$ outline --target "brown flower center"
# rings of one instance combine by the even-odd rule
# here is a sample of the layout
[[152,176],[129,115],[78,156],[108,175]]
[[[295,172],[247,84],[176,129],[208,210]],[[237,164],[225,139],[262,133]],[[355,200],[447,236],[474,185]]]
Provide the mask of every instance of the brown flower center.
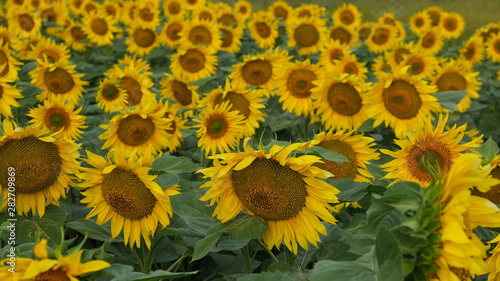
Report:
[[444,27],[446,30],[451,32],[456,30],[458,27],[458,23],[456,18],[452,17],[447,17],[444,21]]
[[228,30],[224,28],[220,28],[220,32],[221,31],[223,36],[222,37],[222,42],[221,46],[224,48],[230,47],[233,42],[233,34]]
[[228,130],[228,123],[226,119],[222,116],[218,115],[214,115],[209,118],[206,122],[207,133],[212,139],[216,139],[220,138],[224,136]]
[[212,34],[210,30],[204,26],[199,25],[201,26],[196,26],[192,28],[189,32],[188,38],[192,43],[197,44],[210,44],[212,41]]
[[287,19],[288,13],[287,9],[284,8],[280,6],[278,6],[273,9],[273,13],[276,19],[277,18],[281,18],[284,22]]
[[[495,204],[500,204],[500,184],[491,187],[491,189],[485,193],[483,193],[475,189],[472,192],[473,195],[475,195],[483,197],[489,200]],[[498,179],[500,179],[500,166],[497,166],[491,170],[490,174],[493,178]]]
[[180,56],[180,64],[182,68],[186,71],[191,73],[195,73],[201,71],[205,66],[206,58],[205,60],[205,55],[201,52],[195,49],[189,49],[185,54]]
[[412,56],[414,57],[409,58],[406,64],[411,66],[409,70],[409,72],[413,75],[418,75],[423,73],[426,69],[426,65],[422,58],[420,57]]
[[2,50],[0,50],[0,66],[4,68],[3,70],[0,74],[1,77],[5,76],[8,73],[10,66],[7,54]]
[[204,11],[202,12],[198,15],[198,17],[201,21],[202,20],[212,21],[213,19],[211,13],[206,11]]
[[340,163],[323,159],[321,160],[325,163],[320,163],[314,164],[318,167],[332,173],[335,180],[346,178],[354,179],[357,174],[357,167],[356,152],[352,148],[352,146],[344,141],[338,140],[324,140],[319,143],[318,146],[341,154],[346,157],[348,161]]
[[173,15],[176,15],[180,13],[181,9],[180,3],[176,2],[171,2],[170,4],[169,2],[168,9],[169,13]]
[[134,172],[116,166],[111,172],[102,176],[102,195],[104,199],[113,210],[114,211],[126,219],[137,220],[147,217],[152,214],[157,201],[157,200],[151,191]]
[[362,104],[362,100],[359,93],[351,84],[347,83],[343,83],[339,82],[332,85],[329,87],[327,95],[327,99],[330,106],[334,111],[342,115],[348,116],[352,116],[356,114],[361,110]]
[[456,72],[448,72],[443,74],[437,79],[436,83],[439,92],[446,91],[465,90],[467,85],[467,82],[465,78],[460,74]]
[[120,92],[118,88],[114,85],[110,84],[108,84],[104,86],[101,92],[102,94],[102,98],[106,100],[107,101],[111,101],[115,100],[120,96],[119,93]]
[[181,38],[179,34],[182,31],[183,27],[181,24],[177,23],[170,23],[166,29],[166,35],[170,40],[175,41],[179,40]]
[[65,94],[71,91],[75,85],[75,81],[69,72],[62,68],[58,67],[53,71],[48,70],[50,69],[45,70],[44,75],[44,82],[48,90],[56,94]]
[[250,102],[241,94],[237,93],[233,91],[229,91],[225,96],[226,97],[222,98],[222,94],[218,95],[214,101],[214,105],[222,104],[223,103],[227,101],[231,104],[231,106],[230,110],[238,110],[240,114],[241,114],[247,118],[251,113],[250,106]]
[[286,85],[288,90],[290,94],[298,98],[309,98],[311,94],[311,89],[316,86],[311,82],[317,80],[317,76],[313,71],[306,69],[296,69],[291,72],[288,76]]
[[422,103],[420,95],[416,89],[415,86],[404,80],[394,80],[389,87],[384,89],[382,95],[385,107],[390,114],[391,114],[399,119],[410,119],[415,117],[421,109]]
[[218,22],[222,24],[222,25],[236,27],[237,25],[237,20],[233,14],[231,14],[225,13],[219,17]]
[[270,221],[287,220],[296,217],[305,205],[305,200],[308,195],[306,185],[300,173],[286,166],[282,166],[279,162],[273,159],[257,158],[248,166],[241,170],[233,170],[231,177],[232,186],[236,195],[241,201],[245,207],[256,215]]
[[145,48],[152,46],[156,40],[156,32],[148,28],[139,28],[134,31],[133,36],[134,42],[139,46]]
[[317,44],[320,38],[320,34],[316,27],[314,25],[310,24],[300,24],[294,31],[293,35],[295,40],[297,44],[303,47],[309,47],[314,45]]
[[19,23],[19,25],[21,28],[22,29],[28,32],[29,32],[34,28],[35,24],[35,23],[32,16],[29,14],[21,14],[18,19]]
[[128,96],[128,99],[129,105],[134,106],[140,103],[143,95],[141,84],[135,79],[131,77],[127,76],[126,76],[122,78],[121,79],[119,83],[119,84],[122,89],[124,89]]
[[342,10],[340,14],[340,21],[345,24],[347,25],[351,25],[354,22],[355,18],[354,14],[349,10]]
[[413,177],[423,182],[431,182],[432,178],[428,170],[428,168],[438,169],[436,170],[442,174],[447,174],[451,167],[452,163],[452,155],[450,150],[440,141],[434,138],[430,138],[422,141],[417,141],[408,152],[407,158],[409,171]]
[[352,36],[350,32],[344,28],[340,26],[336,26],[338,27],[333,27],[330,31],[330,38],[334,39],[332,40],[337,40],[342,44],[349,44],[352,38]]
[[72,37],[74,41],[79,41],[83,40],[87,38],[87,36],[79,26],[73,26],[70,31]]
[[155,129],[155,125],[152,120],[148,117],[144,118],[137,114],[132,114],[121,120],[120,120],[118,124],[117,135],[121,142],[129,146],[138,146],[146,143],[151,137],[154,133]]
[[12,139],[0,146],[0,185],[7,187],[7,173],[8,167],[13,167],[16,171],[15,183],[17,193],[26,194],[33,194],[42,191],[51,186],[57,181],[59,175],[62,170],[62,159],[59,154],[59,149],[57,145],[51,142],[46,142],[41,140],[34,136],[30,136],[20,139]]
[[241,72],[242,78],[249,84],[255,86],[260,86],[266,83],[271,79],[273,71],[272,64],[267,60],[257,59],[255,60],[249,61],[242,66]]
[[378,27],[374,32],[372,36],[372,41],[377,45],[382,45],[386,44],[389,40],[390,36],[390,31],[388,28],[382,27]]
[[254,24],[254,26],[255,28],[260,37],[264,38],[268,38],[271,34],[271,28],[267,23],[263,22],[258,22]]
[[49,129],[51,129],[56,132],[63,128],[70,120],[70,118],[68,114],[64,109],[65,108],[57,107],[52,107],[47,110],[47,111],[44,118],[45,127]]
[[188,85],[185,83],[177,80],[173,80],[171,86],[171,90],[173,93],[174,97],[177,102],[183,106],[187,106],[191,104],[192,102],[192,96],[193,94],[191,90],[189,90]]
[[50,269],[37,275],[34,280],[37,281],[70,281],[70,278],[68,277],[68,273],[65,271],[60,267],[56,269]]
[[139,17],[143,20],[147,22],[150,22],[154,20],[154,15],[149,8],[150,7],[146,7],[139,10]]
[[422,41],[421,46],[427,49],[429,49],[436,45],[437,40],[436,35],[432,32],[427,32],[425,36],[422,39]]
[[100,18],[97,18],[93,19],[90,26],[91,26],[92,31],[96,34],[101,36],[107,34],[108,30],[108,25],[105,19]]

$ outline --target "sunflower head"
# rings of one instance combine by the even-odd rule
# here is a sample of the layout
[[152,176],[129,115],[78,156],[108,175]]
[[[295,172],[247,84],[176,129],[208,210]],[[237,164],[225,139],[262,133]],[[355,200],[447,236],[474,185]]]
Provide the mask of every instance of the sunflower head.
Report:
[[334,24],[339,24],[348,26],[357,27],[361,24],[361,18],[362,16],[358,9],[356,5],[344,3],[343,5],[336,9],[333,13],[332,19]]

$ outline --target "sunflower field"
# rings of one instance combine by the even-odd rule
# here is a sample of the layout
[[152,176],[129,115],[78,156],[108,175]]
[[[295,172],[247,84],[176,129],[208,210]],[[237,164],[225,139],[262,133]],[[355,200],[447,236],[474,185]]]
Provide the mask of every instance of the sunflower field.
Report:
[[246,0],[227,3],[208,0],[3,0],[0,11],[0,280],[50,281],[231,280],[253,281],[416,280],[500,280],[500,126],[500,22],[491,22],[469,32],[463,16],[434,5],[413,13],[407,20],[400,20],[398,12],[386,11],[372,20],[353,3],[336,3],[332,9],[316,4],[292,4],[282,0],[271,1],[263,9]]

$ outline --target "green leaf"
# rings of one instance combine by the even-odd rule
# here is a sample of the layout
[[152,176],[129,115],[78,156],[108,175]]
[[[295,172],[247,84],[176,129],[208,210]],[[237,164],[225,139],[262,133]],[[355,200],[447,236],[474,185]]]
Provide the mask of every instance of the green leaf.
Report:
[[[385,278],[379,280],[403,280],[403,258],[397,242],[396,238],[388,229],[384,227],[380,227],[377,232],[377,237],[375,243],[375,253],[380,271],[386,270],[382,272],[377,273],[384,275],[388,274],[392,277],[389,279]],[[387,264],[390,264],[391,267],[388,268]],[[384,272],[388,270],[390,272]]]
[[208,254],[215,246],[219,240],[220,237],[223,233],[225,226],[219,223],[217,223],[210,227],[211,228],[207,231],[207,235],[204,239],[199,240],[195,243],[193,256],[192,261],[198,260],[202,258]]
[[321,157],[327,160],[339,163],[346,162],[349,160],[343,155],[337,152],[326,149],[322,147],[316,146],[314,146],[306,150],[306,152],[312,152],[313,154],[317,154]]
[[84,220],[80,220],[66,223],[66,226],[83,234],[87,234],[89,238],[105,242],[109,241],[118,242],[123,242],[123,239],[117,237],[113,239],[111,238],[111,234],[108,227],[98,226],[94,221],[88,220],[82,219]]
[[202,191],[197,190],[195,191],[184,192],[175,196],[171,197],[171,201],[174,211],[187,225],[191,229],[205,235],[209,227],[215,223],[215,219],[211,217],[212,210],[211,208],[207,208],[206,203],[198,200],[202,195]]
[[266,232],[268,228],[267,222],[261,217],[255,216],[246,215],[239,219],[234,220],[226,227],[225,231],[229,238],[233,240],[248,240],[258,238],[262,236]]
[[166,188],[175,185],[179,183],[179,179],[177,175],[175,174],[166,173],[159,175],[155,180],[155,182],[161,187],[165,189]]
[[173,156],[168,154],[164,154],[153,161],[152,169],[158,171],[163,171],[167,173],[173,174],[182,173],[192,173],[196,171],[201,167],[194,163],[193,163],[191,159],[186,157],[181,157]]
[[461,90],[459,91],[447,91],[436,93],[434,95],[438,100],[442,107],[452,111],[456,111],[457,109],[457,104],[464,98],[466,94],[466,90]]
[[478,148],[478,152],[483,156],[483,159],[482,164],[492,163],[491,162],[494,158],[494,157],[498,155],[499,151],[500,151],[497,143],[490,137],[489,139],[484,142],[482,146]]
[[270,281],[293,281],[294,279],[286,274],[284,274],[281,272],[262,272],[264,273],[257,274],[253,274],[240,278],[236,279],[239,281],[263,281],[261,280]]
[[155,281],[165,279],[175,279],[191,275],[197,274],[198,272],[199,271],[183,272],[170,272],[162,270],[157,270],[151,272],[147,275],[143,273],[136,273],[134,274],[138,276],[131,279],[125,279],[128,281]]
[[310,281],[329,281],[333,280],[354,281],[371,281],[375,280],[373,271],[369,268],[363,265],[356,262],[342,261],[343,262],[331,261],[320,261],[315,264],[310,276]]
[[350,179],[346,179],[334,180],[325,180],[329,183],[341,191],[337,196],[340,201],[351,202],[358,201],[362,199],[365,195],[369,193],[368,189],[369,183],[363,182],[356,182]]

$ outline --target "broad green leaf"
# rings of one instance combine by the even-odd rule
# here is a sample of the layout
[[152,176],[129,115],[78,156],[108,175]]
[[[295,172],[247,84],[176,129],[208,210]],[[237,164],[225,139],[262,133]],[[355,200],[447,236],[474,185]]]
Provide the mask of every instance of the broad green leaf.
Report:
[[127,279],[127,281],[149,281],[166,280],[175,279],[191,275],[194,275],[198,273],[198,271],[182,272],[170,272],[162,270],[157,270],[151,272],[147,275],[143,273],[135,273],[136,277],[130,278],[132,279]]
[[119,237],[112,239],[109,227],[99,226],[94,221],[88,220],[82,219],[84,220],[80,220],[66,223],[66,226],[83,234],[87,234],[89,238],[105,242],[109,241],[118,242],[123,242],[123,240]]
[[281,272],[262,272],[264,273],[257,274],[253,274],[240,278],[238,278],[238,281],[289,281],[294,281],[294,279],[286,274],[284,274]]
[[490,137],[489,139],[484,142],[482,146],[478,148],[478,151],[483,157],[482,165],[483,164],[491,163],[495,156],[497,156],[499,152],[500,151],[497,143]]
[[338,180],[325,180],[329,183],[341,191],[337,196],[340,201],[351,202],[358,201],[362,199],[365,195],[369,193],[368,189],[369,183],[363,182],[356,182],[350,179],[342,179]]
[[436,93],[434,95],[438,100],[442,107],[447,109],[453,111],[457,110],[457,104],[464,98],[466,94],[466,90],[461,90],[459,91],[447,91]]
[[[375,244],[375,254],[377,258],[378,267],[380,271],[384,270],[386,271],[388,270],[393,272],[378,272],[383,275],[389,274],[391,277],[391,279],[380,279],[383,280],[403,280],[403,258],[400,250],[395,236],[386,228],[382,226],[378,229]],[[392,268],[388,268],[386,264],[390,264]],[[396,279],[392,279],[392,277],[397,277]]]
[[202,191],[195,190],[197,191],[184,192],[171,197],[171,201],[174,211],[192,230],[202,234],[206,234],[209,227],[215,223],[215,219],[211,217],[213,209],[207,207],[205,202],[198,200],[202,195]]
[[241,218],[234,221],[227,225],[226,229],[224,230],[231,240],[244,240],[255,239],[260,237],[268,230],[268,226],[265,220],[262,217],[246,215]]
[[179,183],[179,179],[177,175],[175,174],[166,173],[159,175],[155,180],[155,181],[158,185],[164,189],[171,186],[175,185]]
[[200,240],[195,243],[193,256],[191,261],[195,261],[200,259],[207,255],[210,251],[210,250],[214,248],[223,232],[225,226],[219,223],[212,226],[207,232],[207,236]]
[[192,160],[186,157],[181,157],[173,156],[168,154],[164,154],[153,161],[152,169],[158,171],[163,171],[167,173],[173,174],[182,173],[192,173],[196,171],[201,167],[194,163],[193,164]]
[[340,262],[334,261],[320,261],[315,264],[310,276],[310,281],[330,281],[334,280],[351,281],[372,281],[376,280],[374,276],[374,272],[369,268],[363,265],[356,262],[344,261]]
[[315,154],[317,154],[321,157],[327,160],[339,163],[346,162],[349,160],[343,155],[337,152],[326,149],[322,147],[316,146],[314,146],[306,150],[306,152],[311,152]]

